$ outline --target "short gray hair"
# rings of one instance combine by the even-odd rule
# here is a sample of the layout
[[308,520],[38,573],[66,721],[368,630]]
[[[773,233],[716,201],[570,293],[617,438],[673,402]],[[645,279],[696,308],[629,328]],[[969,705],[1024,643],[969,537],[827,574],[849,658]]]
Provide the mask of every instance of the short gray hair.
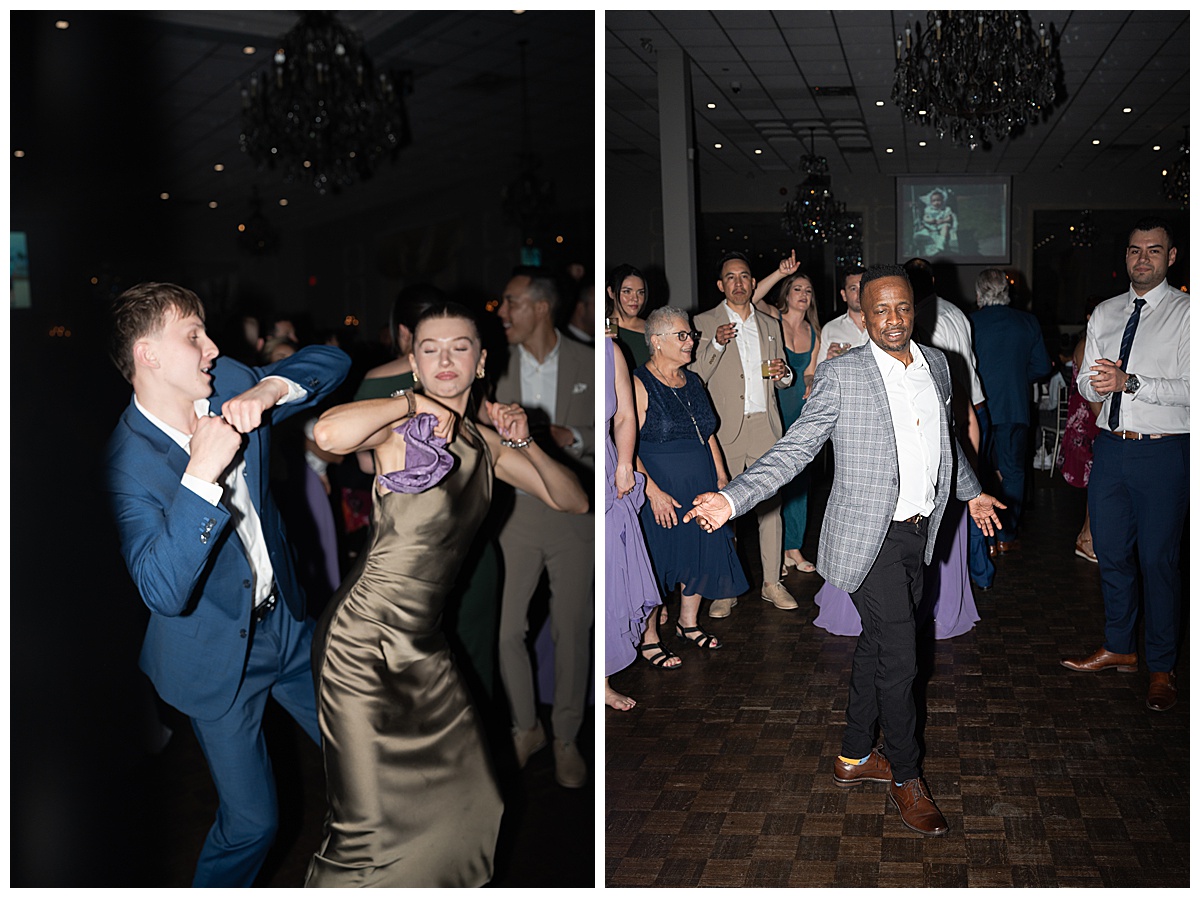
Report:
[[688,312],[679,308],[664,306],[656,309],[649,314],[646,320],[645,332],[644,336],[647,346],[653,354],[654,350],[651,340],[652,335],[660,335],[669,331],[663,331],[663,326],[670,322],[678,319],[683,321],[686,327],[690,328],[690,318]]
[[996,268],[989,268],[981,271],[976,280],[976,298],[978,306],[1008,305],[1010,301],[1008,278],[1004,271]]

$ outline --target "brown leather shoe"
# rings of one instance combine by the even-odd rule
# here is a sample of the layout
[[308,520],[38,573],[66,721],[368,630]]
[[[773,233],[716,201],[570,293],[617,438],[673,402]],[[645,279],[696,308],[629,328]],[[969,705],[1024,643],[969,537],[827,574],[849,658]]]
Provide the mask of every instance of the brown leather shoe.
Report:
[[1174,672],[1150,672],[1150,684],[1146,703],[1148,708],[1157,711],[1167,711],[1177,703],[1177,695],[1176,676]]
[[833,764],[835,785],[845,787],[854,786],[866,781],[877,782],[892,782],[892,775],[890,762],[877,751],[873,750],[866,760],[857,765],[848,764],[836,757]]
[[1091,655],[1085,658],[1075,659],[1062,659],[1060,663],[1065,667],[1072,670],[1092,672],[1114,667],[1123,672],[1136,672],[1138,668],[1138,659],[1136,653],[1126,654],[1119,654],[1110,652],[1102,646]]
[[999,552],[995,544],[989,544],[988,546],[987,553],[988,557],[993,559],[999,556]]
[[1018,539],[1006,542],[1002,541],[996,542],[996,547],[999,554],[1007,554],[1019,551],[1020,547],[1020,543]]
[[889,785],[888,792],[889,799],[898,809],[902,823],[910,829],[923,835],[944,835],[948,830],[948,824],[933,802],[921,778],[915,777],[896,787],[894,782]]

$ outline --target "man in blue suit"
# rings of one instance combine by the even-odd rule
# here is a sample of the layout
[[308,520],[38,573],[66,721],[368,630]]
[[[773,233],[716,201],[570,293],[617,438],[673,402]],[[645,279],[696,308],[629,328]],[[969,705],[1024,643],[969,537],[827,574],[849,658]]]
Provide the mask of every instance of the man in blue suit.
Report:
[[[818,544],[817,570],[827,581],[849,593],[863,624],[854,655],[842,752],[834,764],[834,782],[842,788],[883,781],[904,825],[924,835],[942,835],[949,829],[921,777],[913,683],[917,673],[915,611],[922,601],[923,565],[931,561],[939,526],[951,494],[967,503],[970,515],[986,534],[991,532],[999,504],[983,492],[951,428],[951,375],[944,353],[911,340],[917,310],[904,268],[879,265],[868,268],[861,278],[861,307],[869,341],[819,365],[810,395],[801,415],[775,445],[721,491],[699,494],[683,522],[696,518],[709,533],[773,495],[807,466],[827,440],[833,440],[836,467]],[[882,727],[886,756],[874,749],[876,724]]]
[[987,442],[990,446],[993,465],[1002,478],[1000,493],[1009,508],[1001,516],[1002,525],[989,552],[993,557],[1019,549],[1017,534],[1025,490],[1025,473],[1031,401],[1030,384],[1049,377],[1052,370],[1038,321],[1033,315],[1010,307],[1009,281],[1002,269],[990,268],[982,271],[976,280],[976,296],[979,307],[971,316],[979,375],[986,393],[990,420]]
[[344,380],[350,366],[347,355],[330,347],[309,347],[266,369],[250,368],[230,359],[217,359],[218,349],[205,331],[203,305],[193,292],[171,284],[147,283],[132,288],[118,297],[114,308],[112,354],[117,367],[134,388],[134,396],[110,440],[107,457],[107,483],[126,564],[151,614],[139,662],[164,700],[190,717],[220,797],[217,818],[202,847],[193,886],[251,886],[275,835],[278,812],[272,770],[261,727],[266,700],[272,695],[319,745],[310,655],[312,630],[277,506],[269,493],[270,425],[317,403]]

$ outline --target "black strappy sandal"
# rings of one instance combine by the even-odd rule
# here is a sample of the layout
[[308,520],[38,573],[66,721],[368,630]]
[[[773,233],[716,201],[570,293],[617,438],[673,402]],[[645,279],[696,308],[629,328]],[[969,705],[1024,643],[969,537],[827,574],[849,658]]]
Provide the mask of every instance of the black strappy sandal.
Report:
[[[677,624],[676,629],[676,636],[681,639],[693,643],[699,647],[704,649],[715,650],[721,648],[722,644],[717,637],[702,630],[699,626],[689,627],[682,627]],[[686,635],[696,632],[696,636]]]
[[[638,650],[639,656],[655,667],[665,670],[677,670],[682,664],[668,665],[667,663],[670,659],[679,657],[660,642],[639,645]],[[659,650],[649,658],[643,653],[647,650]]]

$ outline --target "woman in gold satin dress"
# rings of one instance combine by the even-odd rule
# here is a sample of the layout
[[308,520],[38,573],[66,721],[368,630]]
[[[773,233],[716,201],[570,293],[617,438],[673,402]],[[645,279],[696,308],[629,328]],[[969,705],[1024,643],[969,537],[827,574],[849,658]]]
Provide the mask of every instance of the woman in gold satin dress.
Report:
[[483,373],[486,354],[471,312],[450,302],[423,311],[416,325],[412,362],[424,392],[351,403],[328,410],[315,425],[314,439],[324,450],[344,454],[366,449],[374,451],[377,477],[372,526],[366,550],[323,614],[313,641],[313,662],[329,804],[325,835],[307,873],[306,886],[478,886],[490,881],[502,807],[479,722],[441,631],[442,604],[490,503],[493,475],[562,511],[585,513],[588,499],[574,475],[530,441],[526,415],[519,405],[484,404],[495,429],[474,423],[469,412],[472,385]]

